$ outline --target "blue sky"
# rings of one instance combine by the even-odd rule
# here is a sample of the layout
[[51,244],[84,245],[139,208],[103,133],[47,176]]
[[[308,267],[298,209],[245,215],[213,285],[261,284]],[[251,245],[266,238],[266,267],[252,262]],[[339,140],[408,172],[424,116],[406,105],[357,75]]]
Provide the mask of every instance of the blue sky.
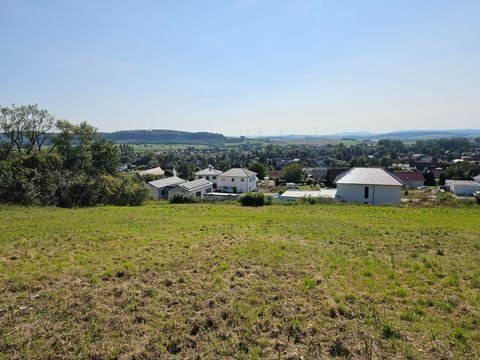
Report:
[[404,129],[480,128],[480,1],[420,0],[309,1],[305,0],[141,1],[44,1],[0,0],[0,36],[2,51],[0,58],[0,105],[36,103],[58,116],[77,122],[86,120],[102,130],[155,128],[220,132],[231,135],[284,134],[321,134],[349,131],[366,131],[379,132]]

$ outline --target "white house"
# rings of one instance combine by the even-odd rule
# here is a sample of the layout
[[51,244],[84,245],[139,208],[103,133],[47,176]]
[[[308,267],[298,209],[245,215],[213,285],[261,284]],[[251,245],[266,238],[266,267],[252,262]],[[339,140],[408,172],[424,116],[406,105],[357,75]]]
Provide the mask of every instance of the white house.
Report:
[[222,173],[217,176],[217,188],[230,193],[239,193],[252,192],[257,191],[256,181],[257,182],[256,173],[244,168],[234,168]]
[[475,182],[480,183],[480,175],[476,176],[473,178]]
[[169,190],[173,189],[173,188],[182,183],[185,183],[186,181],[178,177],[174,176],[149,182],[147,184],[153,195],[154,199],[167,199]]
[[177,194],[181,194],[185,196],[198,197],[203,198],[204,194],[211,193],[213,188],[213,184],[211,181],[204,179],[198,179],[189,182],[185,182],[181,183],[168,191],[168,199],[170,199]]
[[205,179],[210,181],[215,185],[212,187],[216,188],[217,186],[217,179],[218,175],[222,173],[222,171],[214,169],[212,165],[207,168],[202,170],[200,170],[194,173],[195,179]]
[[337,176],[335,180],[337,187],[336,200],[343,202],[354,202],[368,204],[400,204],[401,198],[401,189],[403,184],[395,176],[383,169],[379,168],[365,168],[355,167]]
[[463,196],[472,196],[473,192],[480,191],[480,183],[476,182],[477,181],[465,180],[446,180],[445,185],[449,187],[450,191],[456,195]]

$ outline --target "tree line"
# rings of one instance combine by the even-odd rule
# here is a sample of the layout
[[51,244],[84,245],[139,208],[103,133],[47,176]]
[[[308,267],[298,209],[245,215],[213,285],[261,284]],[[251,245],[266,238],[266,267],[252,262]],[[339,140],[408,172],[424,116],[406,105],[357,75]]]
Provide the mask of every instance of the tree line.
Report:
[[74,124],[66,120],[58,119],[36,105],[26,105],[17,107],[0,107],[0,203],[9,203],[27,205],[52,205],[64,207],[85,206],[92,206],[100,204],[131,205],[140,205],[148,198],[148,191],[141,182],[133,178],[120,177],[117,171],[120,160],[120,152],[118,146],[100,136],[94,127],[85,122]]

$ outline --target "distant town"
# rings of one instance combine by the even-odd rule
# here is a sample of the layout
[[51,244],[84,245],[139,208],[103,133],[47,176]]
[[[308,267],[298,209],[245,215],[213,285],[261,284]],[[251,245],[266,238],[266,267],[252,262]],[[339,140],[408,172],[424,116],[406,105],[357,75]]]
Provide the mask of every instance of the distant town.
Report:
[[140,145],[124,144],[120,145],[122,164],[119,169],[123,172],[135,171],[145,179],[155,199],[170,199],[176,194],[212,199],[230,199],[232,195],[255,191],[263,192],[283,201],[302,200],[306,197],[312,198],[331,199],[341,202],[355,202],[369,204],[396,204],[414,202],[420,199],[432,199],[433,195],[448,192],[457,197],[465,198],[478,196],[480,189],[480,137],[472,138],[453,137],[451,138],[425,139],[406,141],[388,139],[359,141],[355,139],[327,141],[319,146],[311,144],[312,139],[306,138],[303,144],[299,138],[293,143],[283,143],[279,140],[241,138],[239,142],[220,145],[172,145],[146,144]]

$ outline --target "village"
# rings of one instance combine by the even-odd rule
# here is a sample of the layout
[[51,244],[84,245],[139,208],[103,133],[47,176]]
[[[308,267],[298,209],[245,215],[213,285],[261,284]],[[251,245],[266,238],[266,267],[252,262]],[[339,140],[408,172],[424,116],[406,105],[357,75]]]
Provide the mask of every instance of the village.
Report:
[[[372,204],[378,205],[387,204],[397,205],[446,193],[456,198],[466,199],[480,196],[480,148],[478,143],[465,140],[461,147],[465,150],[465,143],[470,151],[463,151],[436,149],[436,155],[421,153],[394,153],[387,147],[399,147],[399,141],[385,141],[372,145],[329,145],[316,148],[309,146],[256,146],[248,145],[241,147],[243,159],[236,159],[237,149],[197,149],[193,147],[182,150],[168,150],[147,154],[137,155],[140,171],[130,164],[121,166],[121,170],[133,172],[143,179],[155,200],[171,200],[175,196],[190,197],[208,200],[232,200],[246,193],[257,192],[265,194],[280,202],[298,201],[308,199],[347,203]],[[141,164],[145,156],[151,156],[148,164],[173,166],[165,171],[161,166],[149,167]],[[222,166],[218,168],[210,164],[203,168],[199,168],[207,160]],[[460,140],[451,139],[450,147],[454,148]],[[448,143],[446,139],[439,139],[437,144]],[[369,155],[359,156],[358,149]],[[228,164],[240,164],[240,166],[225,167]],[[249,161],[248,167],[241,165]],[[328,154],[334,153],[338,157],[333,157]],[[288,159],[288,155],[298,157]]]

